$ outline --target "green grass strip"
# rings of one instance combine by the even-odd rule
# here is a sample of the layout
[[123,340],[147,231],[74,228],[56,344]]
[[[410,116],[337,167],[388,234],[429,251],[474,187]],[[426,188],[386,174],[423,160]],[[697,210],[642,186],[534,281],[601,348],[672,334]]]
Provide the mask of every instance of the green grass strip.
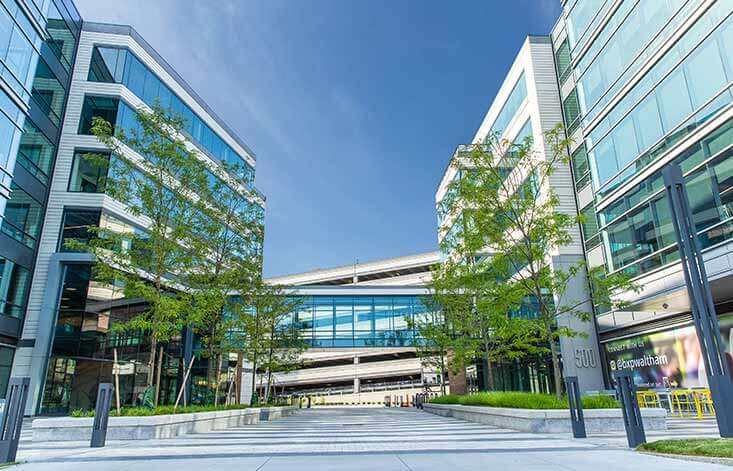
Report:
[[660,440],[644,444],[639,447],[639,450],[665,454],[672,454],[696,456],[728,458],[733,458],[733,439],[729,438],[694,438],[692,439],[680,439]]
[[[555,395],[523,392],[483,392],[469,395],[448,395],[431,399],[430,403],[441,404],[457,404],[461,405],[495,407],[525,409],[568,409],[568,403],[567,398],[557,399]],[[603,409],[620,407],[618,402],[610,396],[587,396],[582,399],[584,409]]]

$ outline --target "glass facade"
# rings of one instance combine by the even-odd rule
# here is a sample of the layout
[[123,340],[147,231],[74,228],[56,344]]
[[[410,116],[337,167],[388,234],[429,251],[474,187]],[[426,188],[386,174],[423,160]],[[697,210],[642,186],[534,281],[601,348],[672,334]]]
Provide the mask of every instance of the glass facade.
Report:
[[130,51],[122,48],[104,47],[94,47],[88,80],[97,82],[120,83],[128,88],[147,105],[152,106],[156,103],[176,116],[181,116],[184,120],[188,137],[202,149],[220,161],[240,169],[239,174],[246,184],[251,185],[254,180],[254,169],[198,116],[168,87]]
[[0,257],[0,314],[16,318],[22,318],[25,308],[26,294],[28,290],[30,282],[30,271],[27,269],[7,259]]
[[[100,117],[113,124],[115,130],[121,129],[128,134],[139,127],[135,111],[123,101],[118,98],[91,96],[86,96],[83,103],[80,121],[78,130],[79,134],[91,135],[92,122],[94,117]],[[69,184],[69,191],[94,192],[103,192],[100,182],[106,174],[107,169],[92,168],[96,166],[92,162],[84,161],[83,152],[77,152],[73,165],[71,177]],[[242,216],[246,218],[253,218],[259,221],[264,221],[264,208],[255,201],[248,200],[242,209]],[[212,172],[208,172],[208,176],[211,187],[219,192],[232,192],[236,191]],[[108,167],[114,170],[114,164]]]
[[[620,1],[611,12],[607,1],[579,0],[565,6],[565,22],[572,62],[571,67],[576,86],[563,100],[578,99],[577,114],[564,109],[566,126],[581,122],[583,140],[571,156],[576,191],[592,185],[593,201],[580,210],[585,220],[582,227],[586,250],[602,245],[607,270],[639,275],[676,261],[678,256],[660,169],[619,193],[620,188],[655,163],[673,153],[685,172],[695,223],[704,247],[710,247],[730,238],[729,175],[733,123],[727,122],[714,129],[706,128],[705,135],[692,142],[685,140],[733,106],[733,4],[720,0],[705,9],[701,0]],[[556,43],[556,57],[561,57],[567,47],[565,40]],[[689,21],[694,12],[696,21]]]
[[356,295],[358,296],[304,296],[296,298],[299,303],[298,308],[286,322],[299,328],[302,340],[314,348],[345,347],[400,347],[411,346],[420,341],[417,331],[409,328],[408,320],[432,315],[419,296],[403,295],[381,296]]
[[648,73],[644,79],[627,95],[588,133],[587,140],[595,187],[601,190],[600,196],[607,194],[652,162],[685,136],[733,102],[730,87],[733,77],[733,49],[730,45],[733,38],[733,16],[721,8],[712,8]]
[[[113,357],[116,350],[121,365],[120,380],[120,399],[124,406],[140,405],[147,383],[150,340],[146,333],[116,330],[114,325],[126,322],[149,307],[140,299],[125,299],[123,281],[108,283],[95,280],[93,266],[88,263],[64,263],[49,362],[43,370],[45,374],[42,397],[35,399],[41,413],[64,413],[76,409],[93,409],[98,383],[112,380]],[[209,184],[220,194],[230,192],[244,196],[247,203],[240,205],[240,217],[264,222],[263,198],[253,189],[254,169],[239,155],[197,115],[135,55],[127,49],[94,45],[82,55],[91,57],[89,75],[78,80],[122,84],[149,106],[159,105],[185,120],[184,137],[215,162],[224,164],[211,166],[208,176]],[[75,193],[75,204],[63,207],[56,252],[74,252],[94,237],[93,226],[123,234],[134,233],[142,235],[143,230],[131,223],[118,207],[100,207],[98,198],[81,195],[104,193],[107,178],[118,169],[123,157],[99,150],[93,146],[65,150],[65,168],[69,167],[68,181],[64,182],[62,193]],[[110,121],[116,130],[130,134],[140,130],[136,110],[120,96],[104,93],[103,96],[87,95],[77,104],[80,117],[75,129],[65,131],[90,136],[94,116]],[[181,378],[183,350],[180,335],[174,335],[172,340],[166,344],[161,382],[161,404],[173,404]],[[200,359],[193,365],[192,402],[211,399],[207,373],[207,359]],[[59,34],[53,37],[56,57],[64,57],[69,44],[73,46],[79,41],[68,42]],[[43,148],[33,150],[28,146],[28,159],[43,171]],[[147,178],[142,169],[132,171],[134,182]],[[90,153],[107,155],[107,162],[89,158]],[[259,244],[245,255],[262,255]],[[122,237],[114,240],[124,247],[132,241]],[[105,30],[106,25],[92,24],[90,31]],[[109,34],[123,34],[117,26],[110,27]],[[152,160],[151,154],[142,156]],[[231,166],[237,166],[235,175]],[[90,201],[83,205],[77,201]]]
[[491,133],[500,136],[502,135],[524,101],[527,96],[527,90],[524,72],[523,71],[513,88],[491,127]]
[[18,327],[17,332],[3,331],[0,343],[0,397],[4,396],[18,338],[20,337],[35,260],[55,158],[61,122],[63,117],[80,28],[80,18],[71,1],[57,0],[0,0],[0,81],[4,82],[0,96],[0,315],[12,318]]
[[[90,265],[67,265],[65,269],[52,350],[46,377],[41,412],[49,414],[64,413],[77,409],[90,410],[94,408],[98,382],[112,382],[112,371],[115,349],[122,365],[119,376],[121,405],[129,406],[141,404],[146,382],[149,354],[149,341],[144,334],[114,330],[115,323],[126,321],[138,314],[146,307],[138,300],[124,299],[124,287],[102,283],[94,279]],[[161,381],[162,403],[174,402],[179,379],[180,357],[180,337],[175,337],[166,347],[165,361]],[[67,221],[71,221],[71,215],[67,214]]]

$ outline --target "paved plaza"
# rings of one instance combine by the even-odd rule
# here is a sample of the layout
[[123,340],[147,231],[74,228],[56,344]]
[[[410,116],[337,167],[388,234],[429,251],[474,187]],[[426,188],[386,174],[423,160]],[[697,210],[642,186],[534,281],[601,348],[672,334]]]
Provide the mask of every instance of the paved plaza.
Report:
[[[33,443],[27,431],[19,450],[20,471],[90,471],[109,470],[202,471],[230,469],[238,471],[347,471],[492,470],[585,470],[603,469],[626,470],[724,470],[726,466],[691,462],[640,454],[626,449],[623,434],[597,435],[584,440],[575,440],[566,435],[525,433],[436,416],[416,410],[373,408],[322,408],[301,411],[295,416],[255,425],[163,440],[139,441],[110,441],[104,449],[89,449],[87,443]],[[669,432],[655,434],[650,437],[712,434],[715,430],[712,423],[674,422]]]

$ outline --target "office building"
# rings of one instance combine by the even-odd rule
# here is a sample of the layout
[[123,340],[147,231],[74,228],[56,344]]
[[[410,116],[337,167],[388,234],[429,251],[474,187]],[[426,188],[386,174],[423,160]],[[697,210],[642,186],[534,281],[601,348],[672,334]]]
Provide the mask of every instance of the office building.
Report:
[[21,337],[30,322],[26,309],[32,302],[29,293],[42,240],[43,220],[52,199],[51,186],[70,86],[81,28],[81,17],[72,2],[65,0],[3,0],[0,5],[0,136],[0,395],[4,396],[13,362],[22,356],[21,351],[33,345],[31,340]]
[[[36,2],[30,0],[7,15],[11,48],[6,64],[19,62],[15,42],[29,38],[25,70],[6,70],[2,78],[23,77],[21,82],[7,85],[3,103],[12,157],[6,160],[3,199],[3,269],[0,284],[3,306],[3,348],[0,352],[0,382],[6,382],[12,360],[12,375],[31,377],[27,414],[62,413],[75,409],[92,409],[98,383],[111,380],[114,351],[120,358],[120,393],[123,404],[132,405],[140,400],[148,367],[149,341],[148,336],[113,331],[114,323],[128,319],[145,309],[140,299],[126,299],[121,289],[95,280],[90,254],[74,252],[65,241],[89,239],[88,227],[95,226],[121,231],[145,231],[145,216],[133,214],[121,203],[104,192],[104,171],[83,157],[87,153],[109,154],[109,150],[89,131],[93,117],[103,117],[117,129],[130,129],[137,125],[135,114],[139,109],[151,109],[155,103],[186,120],[182,133],[187,145],[209,166],[210,181],[222,180],[230,190],[248,197],[246,211],[261,221],[264,216],[264,197],[253,187],[255,155],[170,66],[132,27],[81,21],[71,2],[45,2],[49,12],[38,11],[38,18],[24,16]],[[173,401],[180,378],[181,338],[167,344],[162,382],[162,402]],[[226,170],[223,163],[239,165],[239,174]],[[133,149],[125,148],[123,157],[139,157]]]
[[410,326],[408,320],[431,315],[431,308],[425,298],[430,294],[426,285],[431,279],[431,268],[440,261],[438,252],[420,254],[289,275],[268,279],[268,283],[286,286],[290,295],[299,301],[297,310],[288,321],[297,325],[308,348],[301,357],[302,365],[296,371],[275,374],[273,380],[274,389],[278,395],[307,395],[326,403],[355,403],[382,402],[385,396],[410,396],[423,391],[427,381],[435,392],[438,388],[435,369],[423,365],[416,353],[415,344],[420,341],[419,332]]
[[618,294],[630,304],[620,311],[595,312],[608,382],[613,369],[633,369],[637,384],[652,387],[672,386],[695,387],[707,385],[699,347],[691,319],[690,307],[660,170],[672,162],[680,165],[685,175],[694,221],[700,240],[726,348],[730,355],[733,332],[733,258],[731,201],[733,173],[733,3],[725,0],[593,1],[564,1],[562,17],[552,32],[565,125],[574,142],[571,151],[575,194],[580,212],[586,217],[581,232],[588,265],[604,267],[609,273],[624,272],[631,276],[642,291]]
[[[522,143],[530,136],[533,143],[532,149],[538,159],[547,159],[550,146],[545,140],[545,132],[551,130],[562,122],[559,93],[555,72],[552,43],[550,36],[529,36],[524,42],[470,144],[481,144],[496,138],[500,141]],[[580,321],[576,316],[565,315],[557,321],[587,335],[561,339],[560,346],[565,374],[577,376],[584,391],[603,389],[603,378],[598,357],[598,346],[593,323]],[[513,362],[495,365],[494,377],[499,379],[495,382],[496,389],[519,389],[543,392],[552,391],[552,364],[545,355],[535,358],[530,358],[520,363]],[[471,170],[461,167],[461,153],[466,151],[466,146],[459,146],[451,159],[460,165],[450,165],[444,174],[436,193],[435,201],[438,213],[438,239],[440,243],[460,236],[464,217],[462,206],[450,198],[451,184]],[[570,170],[566,164],[558,163],[545,188],[539,188],[540,196],[553,191],[559,199],[559,210],[571,215],[577,214]],[[556,248],[546,256],[551,258],[553,267],[565,270],[583,260],[583,248],[581,244],[579,227],[573,227],[570,232],[572,242]],[[589,313],[592,309],[587,290],[588,282],[584,272],[571,280],[563,299],[556,299],[557,305],[574,303]],[[526,169],[513,167],[508,172],[522,172]],[[480,371],[488,366],[478,364]]]

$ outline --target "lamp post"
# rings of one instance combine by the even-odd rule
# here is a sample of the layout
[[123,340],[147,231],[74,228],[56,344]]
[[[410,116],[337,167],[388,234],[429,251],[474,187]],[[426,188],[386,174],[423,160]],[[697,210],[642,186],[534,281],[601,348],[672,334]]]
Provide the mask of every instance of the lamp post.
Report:
[[733,384],[723,344],[716,312],[692,215],[682,170],[677,164],[669,164],[662,172],[667,195],[670,203],[671,217],[676,236],[693,318],[715,410],[719,431],[721,437],[733,437]]

